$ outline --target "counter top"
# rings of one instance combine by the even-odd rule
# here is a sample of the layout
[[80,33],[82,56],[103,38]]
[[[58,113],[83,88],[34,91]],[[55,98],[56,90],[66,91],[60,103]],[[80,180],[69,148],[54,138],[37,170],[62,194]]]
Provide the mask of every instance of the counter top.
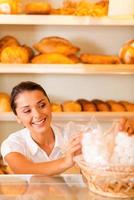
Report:
[[[0,178],[0,199],[5,200],[57,200],[109,200],[109,198],[99,196],[90,192],[87,186],[83,181],[82,176],[79,174],[64,174],[64,175],[53,177],[48,177],[41,175],[1,175]],[[127,200],[133,199],[134,199],[134,198],[128,198]],[[111,200],[115,200],[114,199],[110,198]],[[116,198],[116,199],[117,200],[120,198]]]

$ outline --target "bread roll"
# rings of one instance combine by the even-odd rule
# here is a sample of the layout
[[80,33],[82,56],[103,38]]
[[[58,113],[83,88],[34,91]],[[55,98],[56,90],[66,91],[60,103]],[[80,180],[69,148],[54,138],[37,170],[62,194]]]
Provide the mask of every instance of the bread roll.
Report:
[[125,106],[120,103],[112,100],[109,100],[105,102],[109,105],[112,112],[125,112],[126,110],[126,108],[124,107]]
[[129,41],[122,46],[119,52],[119,56],[122,63],[127,64],[134,64],[134,40],[131,40]]
[[78,99],[77,102],[81,105],[82,109],[82,111],[87,112],[96,112],[97,110],[96,105],[92,102],[89,101],[85,99]]
[[70,58],[64,55],[57,53],[49,53],[45,54],[41,54],[34,57],[31,61],[33,64],[74,64],[75,62]]
[[86,53],[88,54],[82,54],[80,55],[80,59],[83,63],[92,64],[119,64],[120,62],[119,58],[116,56],[99,55],[92,54]]
[[15,37],[11,36],[4,36],[4,37],[0,39],[0,52],[5,48],[11,46],[20,46],[20,45],[18,41]]
[[28,49],[23,48],[25,47],[17,46],[12,46],[8,47],[4,48],[4,49],[1,53],[1,62],[4,63],[12,63],[10,64],[16,63],[21,64],[25,64],[29,62],[29,54],[27,50]]
[[4,93],[0,93],[0,112],[10,112],[11,111],[10,102],[10,98],[8,94]]
[[124,105],[124,106],[128,112],[134,112],[134,103],[132,103],[125,101],[120,101],[120,103]]
[[25,9],[24,7],[24,12],[27,14],[49,14],[51,11],[51,7],[50,3],[46,2],[34,2],[26,4]]
[[62,106],[60,104],[56,103],[51,103],[51,111],[54,112],[62,112]]
[[36,44],[34,44],[34,48],[41,53],[56,53],[63,54],[67,56],[70,55],[75,54],[80,50],[79,48],[72,45],[72,43],[65,39],[60,37],[52,36],[54,37],[48,37],[44,38]]
[[78,102],[72,101],[65,101],[62,105],[63,111],[66,112],[81,112],[82,111],[81,106]]
[[86,54],[82,54],[80,55],[80,59],[83,63],[92,64],[119,64],[120,62],[119,58],[116,56],[101,55],[90,54],[88,53]]
[[97,109],[97,111],[105,112],[109,112],[110,111],[110,107],[107,103],[103,101],[98,99],[95,99],[91,101],[96,105]]

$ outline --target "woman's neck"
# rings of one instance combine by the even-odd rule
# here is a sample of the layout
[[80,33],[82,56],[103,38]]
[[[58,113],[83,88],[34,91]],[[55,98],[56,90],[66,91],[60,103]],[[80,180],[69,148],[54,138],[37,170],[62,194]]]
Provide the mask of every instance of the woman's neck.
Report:
[[38,135],[33,133],[32,135],[32,139],[42,148],[44,146],[48,146],[55,143],[55,138],[52,128],[50,127],[45,133],[39,134]]

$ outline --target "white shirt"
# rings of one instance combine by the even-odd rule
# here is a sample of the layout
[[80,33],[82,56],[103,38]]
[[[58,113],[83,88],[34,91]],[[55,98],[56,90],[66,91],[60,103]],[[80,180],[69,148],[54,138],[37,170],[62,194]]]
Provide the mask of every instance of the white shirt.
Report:
[[34,162],[41,162],[53,160],[60,158],[62,156],[61,149],[61,148],[64,144],[64,136],[65,132],[64,131],[63,132],[61,127],[54,125],[50,126],[52,127],[55,137],[55,144],[53,149],[50,155],[48,156],[46,152],[37,145],[32,138],[28,129],[26,128],[11,134],[2,144],[1,147],[1,153],[3,158],[8,154],[12,152],[17,152],[23,154],[25,157]]

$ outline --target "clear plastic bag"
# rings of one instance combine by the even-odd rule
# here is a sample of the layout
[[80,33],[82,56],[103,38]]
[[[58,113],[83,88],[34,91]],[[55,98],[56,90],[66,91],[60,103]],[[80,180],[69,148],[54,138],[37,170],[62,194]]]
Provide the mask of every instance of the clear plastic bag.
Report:
[[100,127],[98,123],[97,122],[95,117],[92,117],[90,121],[86,123],[80,123],[80,122],[78,123],[71,121],[67,123],[64,127],[63,131],[64,139],[64,143],[61,148],[62,152],[65,153],[68,149],[69,144],[72,138],[77,135],[79,134],[83,134],[95,132],[96,130],[100,129]]

